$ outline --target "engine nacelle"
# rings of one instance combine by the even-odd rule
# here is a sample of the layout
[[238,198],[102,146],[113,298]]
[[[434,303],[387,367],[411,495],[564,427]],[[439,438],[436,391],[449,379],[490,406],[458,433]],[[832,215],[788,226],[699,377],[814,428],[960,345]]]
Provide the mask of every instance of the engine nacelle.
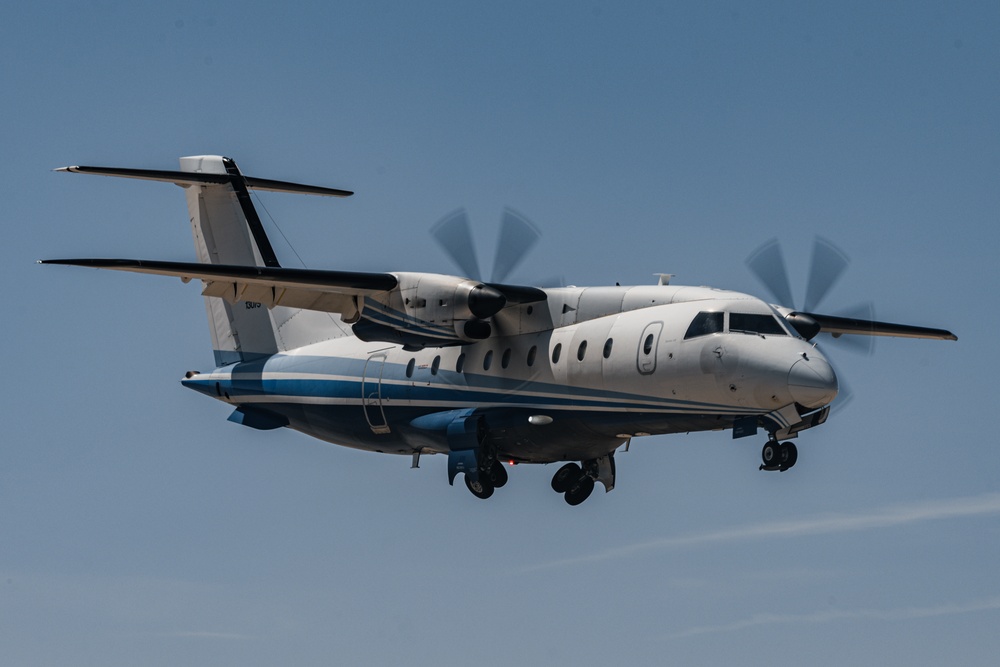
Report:
[[398,286],[389,292],[365,297],[360,305],[360,320],[353,325],[354,334],[363,340],[392,342],[414,347],[442,346],[469,343],[488,338],[492,332],[492,326],[488,320],[507,305],[507,298],[496,288],[479,282],[459,277],[422,273],[397,273]]

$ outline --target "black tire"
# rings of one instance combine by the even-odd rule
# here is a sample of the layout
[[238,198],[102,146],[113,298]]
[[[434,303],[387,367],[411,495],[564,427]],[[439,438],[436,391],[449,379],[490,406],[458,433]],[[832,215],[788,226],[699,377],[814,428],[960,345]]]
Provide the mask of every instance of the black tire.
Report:
[[505,466],[499,461],[494,461],[489,472],[489,477],[494,487],[498,489],[503,487],[507,483],[509,478]]
[[568,504],[572,506],[578,505],[585,501],[591,494],[594,490],[595,484],[594,480],[588,476],[584,476],[566,492],[565,499]]
[[779,465],[781,457],[781,447],[776,441],[768,441],[763,447],[761,455],[762,460],[765,467],[773,467]]
[[564,493],[568,491],[583,473],[581,467],[575,463],[567,463],[556,472],[552,479],[551,485],[553,490],[558,493]]
[[785,442],[780,444],[781,450],[781,454],[780,454],[782,470],[786,470],[794,466],[797,460],[797,448],[795,444],[791,442]]
[[487,475],[480,474],[477,482],[472,482],[469,475],[465,474],[465,480],[466,486],[472,494],[481,499],[486,499],[493,495],[495,488],[492,482]]

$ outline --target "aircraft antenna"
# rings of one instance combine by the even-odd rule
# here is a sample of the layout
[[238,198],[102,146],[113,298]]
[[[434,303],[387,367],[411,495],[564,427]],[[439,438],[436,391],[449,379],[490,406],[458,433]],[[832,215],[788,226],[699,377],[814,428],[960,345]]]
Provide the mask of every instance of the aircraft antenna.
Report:
[[265,205],[262,199],[255,191],[251,190],[250,192],[252,197],[256,200],[261,209],[263,209],[267,217],[270,221],[272,225],[279,233],[296,258],[299,264],[302,268],[306,268],[306,264],[288,238],[280,226],[271,214]]

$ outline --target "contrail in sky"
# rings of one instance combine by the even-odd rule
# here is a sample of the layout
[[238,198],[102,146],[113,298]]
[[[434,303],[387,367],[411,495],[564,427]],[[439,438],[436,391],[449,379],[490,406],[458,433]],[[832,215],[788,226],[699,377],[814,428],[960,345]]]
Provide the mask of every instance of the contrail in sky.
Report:
[[632,557],[646,552],[687,548],[696,548],[713,544],[768,538],[785,538],[853,532],[903,526],[920,522],[1000,514],[1000,493],[989,493],[984,495],[887,506],[853,514],[822,515],[808,518],[763,522],[674,537],[666,537],[525,567],[522,573],[560,567]]
[[963,603],[954,603],[923,607],[909,607],[885,610],[870,609],[840,610],[833,609],[801,614],[785,614],[763,613],[726,624],[693,627],[667,636],[666,639],[677,639],[702,635],[730,632],[767,625],[810,624],[819,624],[844,620],[901,621],[1000,610],[1000,596]]

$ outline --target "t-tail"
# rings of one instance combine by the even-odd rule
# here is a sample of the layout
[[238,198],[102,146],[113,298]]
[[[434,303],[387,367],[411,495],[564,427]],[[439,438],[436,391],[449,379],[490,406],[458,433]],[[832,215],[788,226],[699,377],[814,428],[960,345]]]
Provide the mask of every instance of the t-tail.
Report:
[[[280,264],[251,199],[251,189],[342,197],[352,195],[350,191],[244,176],[232,159],[219,156],[192,156],[180,158],[180,171],[172,171],[76,166],[61,168],[62,171],[171,182],[184,187],[198,262],[217,265],[278,268]],[[273,305],[274,294],[256,293],[233,283],[221,281],[206,284],[204,293],[216,364],[221,365],[256,360],[289,349],[350,333],[335,314]]]

